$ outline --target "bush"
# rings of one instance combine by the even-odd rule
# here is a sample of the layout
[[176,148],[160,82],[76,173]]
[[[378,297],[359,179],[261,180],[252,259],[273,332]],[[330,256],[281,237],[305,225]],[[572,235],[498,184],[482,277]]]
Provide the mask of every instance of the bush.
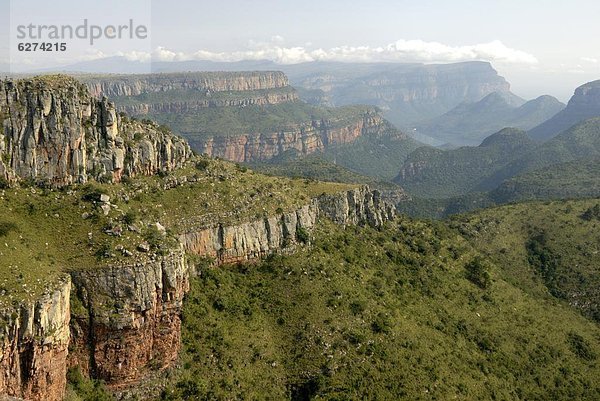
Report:
[[305,228],[301,227],[297,227],[296,232],[296,237],[298,241],[304,244],[308,244],[310,240],[310,236],[308,232]]
[[78,399],[84,401],[114,401],[114,399],[111,395],[105,388],[102,382],[97,381],[84,377],[78,367],[74,368],[70,368],[67,373],[67,378],[70,389],[75,393],[77,397],[73,399]]
[[16,224],[12,222],[0,222],[0,237],[2,237],[7,236],[10,232],[14,231],[18,228]]
[[596,204],[596,205],[587,209],[581,216],[581,218],[587,221],[596,220],[600,220],[600,204]]
[[580,335],[573,332],[568,333],[568,342],[571,349],[577,356],[585,360],[590,361],[596,359],[596,355],[592,349],[589,343]]
[[201,159],[197,161],[195,165],[196,169],[200,171],[205,171],[208,167],[210,164],[211,163],[207,160],[205,159]]
[[465,266],[467,273],[466,275],[467,279],[479,287],[485,289],[489,288],[491,284],[491,277],[489,273],[489,268],[486,261],[479,256],[475,258]]

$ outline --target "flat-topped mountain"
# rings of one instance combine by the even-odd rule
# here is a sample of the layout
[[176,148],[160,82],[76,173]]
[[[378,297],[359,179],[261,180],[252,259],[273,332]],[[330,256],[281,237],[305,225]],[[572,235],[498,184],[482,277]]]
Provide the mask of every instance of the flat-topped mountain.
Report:
[[561,132],[568,129],[574,125],[585,120],[595,117],[600,117],[600,80],[596,80],[585,84],[577,88],[574,94],[569,101],[565,109],[559,112],[554,116],[548,120],[533,128],[528,133],[532,138],[542,141],[547,140],[557,135]]
[[[326,99],[333,105],[360,104],[373,104],[384,110],[384,116],[397,126],[403,128],[412,128],[416,123],[442,115],[463,102],[475,102],[493,92],[508,92],[510,87],[508,82],[496,72],[488,62],[470,62],[434,65],[383,63],[372,64],[324,63],[301,64],[284,68],[294,86],[314,91],[321,91]],[[316,96],[312,91],[311,96]]]
[[361,136],[379,133],[390,128],[376,108],[371,106],[351,106],[336,108],[311,105],[299,100],[296,90],[289,86],[287,76],[281,72],[259,71],[255,72],[205,72],[129,75],[84,76],[80,78],[96,96],[112,95],[117,109],[143,119],[152,119],[168,126],[187,139],[194,150],[212,157],[219,157],[238,162],[252,162],[268,160],[293,149],[303,155],[324,151],[330,147],[351,143]]
[[553,97],[545,95],[527,102],[519,97],[509,92],[493,92],[477,102],[463,103],[443,115],[432,120],[418,125],[416,130],[421,134],[427,135],[442,142],[457,145],[478,145],[483,139],[505,127],[513,127],[526,130],[531,128],[553,116],[564,108],[563,104]]

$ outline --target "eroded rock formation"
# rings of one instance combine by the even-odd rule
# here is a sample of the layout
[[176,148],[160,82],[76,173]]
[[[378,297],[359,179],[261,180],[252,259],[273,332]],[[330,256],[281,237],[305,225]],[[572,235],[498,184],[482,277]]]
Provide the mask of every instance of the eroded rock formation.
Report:
[[70,301],[71,281],[67,275],[56,283],[56,287],[41,296],[34,302],[22,304],[13,310],[2,312],[2,325],[0,335],[0,395],[6,394],[26,399],[55,401],[62,400],[65,393],[67,364],[66,360],[70,338]]
[[119,181],[123,175],[153,174],[162,170],[169,171],[181,166],[190,155],[190,149],[185,141],[157,125],[129,120],[118,115],[113,105],[105,98],[98,100],[91,96],[84,86],[69,77],[50,76],[29,79],[0,81],[0,116],[3,126],[0,136],[0,177],[8,180],[27,179],[44,182],[54,186],[62,186],[77,182],[84,182],[91,178]]
[[262,71],[258,72],[196,72],[136,75],[83,76],[78,79],[86,84],[93,96],[98,97],[105,96],[109,97],[136,96],[143,93],[164,92],[176,90],[195,90],[207,92],[250,91],[284,88],[289,86],[288,78],[284,73],[276,71]]
[[336,121],[314,121],[309,124],[298,126],[284,131],[265,134],[252,134],[229,136],[216,136],[203,139],[191,140],[192,146],[201,153],[214,157],[218,157],[237,162],[251,162],[267,160],[291,149],[295,149],[301,154],[306,155],[325,150],[326,146],[332,146],[351,143],[361,136],[376,133],[385,127],[385,122],[379,114],[374,112],[368,112],[362,116],[358,116],[357,120],[345,123]]

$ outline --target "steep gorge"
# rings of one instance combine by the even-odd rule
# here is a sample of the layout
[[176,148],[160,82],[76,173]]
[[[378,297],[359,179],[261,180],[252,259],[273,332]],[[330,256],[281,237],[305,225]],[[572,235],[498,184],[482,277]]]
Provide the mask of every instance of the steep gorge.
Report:
[[[135,384],[150,372],[170,367],[177,357],[180,346],[181,309],[194,269],[185,254],[211,259],[215,265],[252,260],[277,252],[289,252],[310,241],[310,233],[319,218],[328,218],[341,225],[368,224],[377,227],[394,217],[394,207],[382,200],[380,192],[363,187],[315,197],[299,208],[248,221],[226,222],[213,221],[196,231],[175,233],[180,239],[161,251],[149,250],[111,262],[73,268],[53,282],[41,295],[20,302],[16,300],[0,311],[2,319],[0,358],[0,394],[35,400],[61,400],[65,393],[67,367],[78,367],[85,375],[105,381],[111,389],[121,389]],[[91,99],[89,109],[82,107],[89,94],[64,76],[24,81],[3,83],[7,100],[4,137],[9,144],[2,149],[5,179],[16,181],[34,179],[60,186],[108,175],[113,181],[119,181],[122,173],[131,177],[178,169],[190,154],[185,142],[149,123],[139,124],[116,114],[107,99],[95,103]],[[88,172],[99,163],[105,167],[103,174],[97,176]],[[86,124],[85,115],[112,123]],[[19,153],[36,156],[32,162],[23,164]],[[79,158],[71,149],[80,149],[85,157]],[[121,214],[115,205],[99,202]],[[117,170],[121,155],[124,165],[122,172]],[[152,144],[152,152],[145,152],[144,144]],[[71,161],[59,167],[67,154]],[[88,151],[90,147],[98,143],[98,151]],[[74,170],[84,171],[76,177]],[[89,224],[82,215],[82,224]],[[37,194],[33,186],[30,194]]]

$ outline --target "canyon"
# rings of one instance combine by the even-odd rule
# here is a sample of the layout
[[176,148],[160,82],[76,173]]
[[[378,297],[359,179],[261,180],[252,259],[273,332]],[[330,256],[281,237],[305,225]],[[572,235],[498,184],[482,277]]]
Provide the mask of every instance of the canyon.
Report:
[[[196,273],[196,261],[203,260],[214,268],[223,264],[253,261],[277,252],[290,253],[299,247],[310,246],[310,235],[320,219],[328,219],[339,225],[367,225],[379,227],[396,216],[394,206],[386,202],[379,191],[355,186],[338,192],[326,191],[307,199],[298,207],[277,210],[260,218],[225,220],[216,217],[191,230],[166,233],[163,226],[153,223],[156,245],[140,243],[135,254],[121,247],[99,249],[120,249],[123,257],[95,252],[95,262],[62,270],[39,294],[26,292],[30,296],[4,303],[0,311],[0,394],[34,400],[61,401],[65,394],[68,368],[77,368],[87,377],[104,381],[111,390],[120,391],[134,385],[152,373],[174,366],[181,344],[181,313],[190,280]],[[72,184],[98,180],[109,184],[164,173],[164,197],[185,183],[167,186],[168,172],[175,173],[195,161],[186,142],[155,124],[130,120],[127,116],[118,114],[107,99],[96,100],[84,87],[67,77],[53,76],[1,83],[4,97],[0,110],[5,119],[2,152],[3,174],[6,184],[28,187],[25,198],[50,195],[58,201],[63,194],[48,187],[40,196],[34,183],[60,188],[71,185],[65,195],[77,201],[61,203],[66,208],[74,208],[75,219],[67,223],[69,231],[81,224],[91,244],[93,236],[101,235],[102,242],[121,235],[114,218],[124,219],[124,214],[108,195],[96,192],[84,202],[91,202],[95,215],[80,212],[86,207]],[[15,239],[26,244],[26,254],[31,255],[30,240],[22,236]],[[221,170],[215,180],[225,185],[228,179]],[[32,283],[21,275],[17,280],[24,288]],[[95,219],[100,222],[102,235],[92,230]],[[207,213],[207,205],[197,205],[197,214]],[[84,246],[86,238],[79,238],[75,246]],[[128,232],[140,231],[133,225],[129,225]],[[101,173],[91,173],[99,166],[103,167]],[[30,202],[30,214],[37,207]],[[39,219],[53,219],[47,213]],[[123,195],[125,205],[130,197]],[[69,215],[65,208],[59,213]]]

